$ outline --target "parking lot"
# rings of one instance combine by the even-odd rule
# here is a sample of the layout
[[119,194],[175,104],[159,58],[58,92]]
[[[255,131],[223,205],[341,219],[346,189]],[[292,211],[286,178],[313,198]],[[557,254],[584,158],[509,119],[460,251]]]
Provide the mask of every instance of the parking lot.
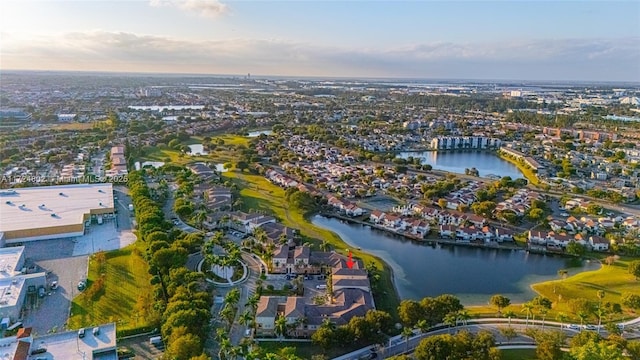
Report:
[[141,335],[118,341],[118,346],[126,348],[133,352],[136,356],[131,359],[138,360],[150,360],[163,358],[162,357],[164,350],[164,345],[160,344],[156,345],[151,345],[149,340],[153,335]]
[[[27,245],[25,251],[27,258],[27,264],[37,264],[37,271],[45,271],[47,275],[47,283],[48,287],[53,281],[58,281],[58,288],[54,290],[48,289],[45,297],[38,300],[35,307],[26,311],[23,321],[24,326],[31,326],[37,334],[45,334],[55,329],[60,330],[65,327],[69,313],[71,300],[78,293],[77,286],[79,281],[86,279],[87,273],[88,255],[71,257],[60,255],[68,253],[69,238],[60,240],[46,240]],[[54,258],[57,256],[65,256],[61,258]]]

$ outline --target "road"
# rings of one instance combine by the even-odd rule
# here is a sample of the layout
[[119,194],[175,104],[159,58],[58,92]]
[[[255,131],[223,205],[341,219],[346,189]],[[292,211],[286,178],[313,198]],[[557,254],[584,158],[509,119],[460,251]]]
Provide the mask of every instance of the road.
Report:
[[[547,329],[552,328],[556,330],[562,330],[566,335],[570,337],[578,333],[580,330],[569,329],[567,324],[549,321],[544,322],[539,320],[529,320],[527,326],[527,321],[522,319],[486,318],[488,319],[477,319],[469,320],[467,325],[458,326],[454,328],[441,324],[433,328],[434,330],[422,334],[415,330],[415,335],[407,340],[400,336],[392,337],[384,347],[380,346],[369,346],[333,359],[336,360],[354,360],[363,358],[374,351],[380,359],[414,351],[422,339],[431,336],[451,333],[462,330],[467,330],[474,333],[481,330],[485,330],[494,334],[497,344],[521,343],[532,343],[531,339],[521,335],[509,341],[501,335],[499,329],[502,327],[510,326],[520,333],[524,332],[529,327],[534,327]],[[634,331],[626,331],[623,335],[628,339],[640,337],[637,327],[640,322],[640,318],[626,323],[628,328]],[[606,336],[606,331],[601,331],[602,336]]]

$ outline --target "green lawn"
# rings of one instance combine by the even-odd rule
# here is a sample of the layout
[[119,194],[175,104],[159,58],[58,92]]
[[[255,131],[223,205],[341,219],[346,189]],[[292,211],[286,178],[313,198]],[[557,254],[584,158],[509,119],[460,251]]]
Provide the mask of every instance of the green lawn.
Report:
[[[118,332],[148,326],[145,311],[153,305],[152,290],[147,264],[141,255],[144,251],[143,243],[139,242],[122,249],[106,253],[106,260],[101,269],[94,255],[90,258],[88,278],[88,288],[74,299],[72,303],[71,316],[68,322],[68,326],[73,329],[111,322],[117,322]],[[104,273],[104,290],[99,292],[93,299],[88,298],[92,288],[100,277]],[[137,319],[133,314],[138,314]]]
[[518,168],[523,174],[530,184],[537,185],[539,185],[539,180],[536,174],[529,168],[524,165],[518,161],[508,156],[499,154],[500,158],[513,164],[518,167]]
[[[599,289],[605,291],[604,301],[615,303],[621,303],[621,294],[625,292],[634,293],[640,295],[640,282],[636,281],[633,276],[627,273],[627,266],[629,259],[621,259],[611,266],[603,265],[601,269],[576,274],[565,279],[552,280],[532,285],[532,289],[541,295],[553,301],[553,307],[548,313],[546,319],[556,321],[559,313],[563,313],[568,316],[570,322],[580,322],[578,316],[572,312],[568,305],[569,299],[584,298],[594,302],[598,302],[597,293]],[[499,316],[496,306],[486,305],[469,307],[470,313],[475,317],[492,317]],[[640,316],[637,312],[623,307],[624,313],[611,316],[610,321],[616,322],[621,320]],[[521,304],[513,304],[502,310],[503,313],[510,310],[514,312],[517,318],[525,318]],[[589,322],[597,322],[597,318],[594,314],[590,314]],[[540,314],[535,310],[535,319],[540,319]],[[608,320],[603,317],[603,321]]]
[[[263,176],[233,171],[224,173],[222,175],[238,184],[243,202],[243,210],[247,211],[251,209],[264,211],[276,217],[285,225],[298,230],[304,236],[311,239],[310,241],[318,250],[318,245],[323,239],[333,246],[337,252],[345,254],[348,246],[338,235],[328,230],[315,226],[299,212],[289,208],[285,201],[285,190],[269,182]],[[377,308],[388,312],[397,320],[397,307],[399,303],[399,299],[392,281],[391,268],[380,259],[364,252],[352,249],[353,256],[361,259],[366,263],[374,262],[382,272],[382,288],[386,289],[385,294],[374,294]]]
[[[535,284],[531,287],[538,293],[554,301],[554,309],[558,311],[562,311],[570,315],[571,311],[567,307],[567,300],[577,298],[583,298],[598,302],[597,293],[600,289],[606,293],[603,301],[615,303],[621,303],[621,294],[627,292],[640,295],[640,282],[627,272],[627,267],[630,260],[623,258],[611,265],[604,265],[598,270],[580,273],[562,280],[556,280]],[[638,317],[637,313],[625,308],[625,313],[617,318],[612,319],[616,320],[621,318]]]
[[508,350],[501,350],[502,360],[537,360],[536,353],[536,349],[510,349]]

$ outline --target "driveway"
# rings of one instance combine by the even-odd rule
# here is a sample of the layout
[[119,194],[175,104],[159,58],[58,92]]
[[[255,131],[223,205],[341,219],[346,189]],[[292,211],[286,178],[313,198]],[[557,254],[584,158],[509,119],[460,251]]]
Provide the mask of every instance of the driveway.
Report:
[[164,351],[164,346],[155,346],[150,344],[149,340],[152,335],[142,335],[123,339],[118,341],[118,346],[126,348],[133,352],[136,356],[131,359],[138,360],[154,360],[162,358]]
[[[35,307],[26,311],[23,321],[25,327],[31,326],[37,334],[43,335],[51,331],[64,329],[70,312],[71,301],[74,296],[78,294],[77,285],[80,280],[84,280],[87,276],[88,256],[83,256],[69,257],[57,259],[52,259],[48,257],[45,259],[39,259],[31,257],[29,261],[33,261],[43,271],[47,271],[47,283],[50,285],[52,281],[58,281],[58,288],[55,290],[49,290],[47,294],[44,298],[38,300]],[[59,242],[62,240],[51,240],[46,242]],[[26,250],[26,254],[32,254]]]

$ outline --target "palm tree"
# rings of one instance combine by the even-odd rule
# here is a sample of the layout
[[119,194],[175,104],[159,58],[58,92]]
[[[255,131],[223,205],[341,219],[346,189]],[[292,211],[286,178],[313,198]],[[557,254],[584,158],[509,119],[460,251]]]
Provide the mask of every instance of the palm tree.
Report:
[[[455,313],[450,313],[446,315],[443,320],[443,323],[447,325],[451,328],[451,327],[455,327],[457,324],[457,314]],[[451,333],[451,329],[449,329],[450,334]]]
[[285,317],[284,316],[280,316],[276,319],[275,324],[275,328],[274,330],[276,335],[280,336],[282,341],[282,338],[286,335],[287,329],[287,321]]
[[471,317],[468,311],[466,310],[459,310],[457,314],[457,319],[465,325],[467,325],[467,322]]
[[238,322],[242,325],[244,325],[248,326],[253,320],[253,316],[250,310],[248,309],[241,314],[238,320]]
[[235,306],[238,302],[240,298],[240,292],[238,288],[233,288],[226,294],[224,299],[224,303],[233,306]]
[[528,326],[528,323],[529,317],[533,315],[533,312],[534,306],[532,303],[528,302],[522,305],[522,310],[520,311],[526,313],[526,326]]
[[583,325],[585,320],[588,318],[588,314],[582,311],[581,311],[577,314],[580,319],[581,323],[581,327]]
[[542,317],[542,330],[544,330],[545,320],[546,317],[548,313],[549,309],[548,309],[544,307],[540,308],[540,313]]
[[565,327],[564,326],[564,323],[567,322],[568,318],[568,317],[565,313],[559,312],[556,318],[561,324],[561,328]]
[[511,326],[511,319],[516,316],[515,312],[511,310],[508,310],[503,313],[503,316],[508,318],[509,320],[509,326]]
[[430,327],[428,323],[425,319],[422,319],[417,322],[415,327],[420,330],[421,333],[426,333]]
[[207,218],[207,214],[206,211],[198,211],[194,216],[194,220],[196,223],[197,227],[201,230],[203,230],[203,226],[204,220],[205,222]]
[[220,348],[218,354],[219,359],[224,360],[229,360],[230,358],[229,356],[233,347],[233,346],[230,340],[226,335],[225,337],[223,337],[219,343]]
[[406,344],[406,348],[405,351],[408,351],[409,345],[408,341],[410,337],[412,337],[414,334],[412,329],[407,327],[404,327],[402,331],[402,336],[405,340]]
[[327,328],[333,330],[334,330],[336,329],[336,325],[328,318],[324,318],[322,322],[321,327]]
[[254,312],[256,311],[260,298],[260,297],[257,293],[253,293],[247,300],[247,304],[246,302],[245,306],[250,307],[253,311]]

